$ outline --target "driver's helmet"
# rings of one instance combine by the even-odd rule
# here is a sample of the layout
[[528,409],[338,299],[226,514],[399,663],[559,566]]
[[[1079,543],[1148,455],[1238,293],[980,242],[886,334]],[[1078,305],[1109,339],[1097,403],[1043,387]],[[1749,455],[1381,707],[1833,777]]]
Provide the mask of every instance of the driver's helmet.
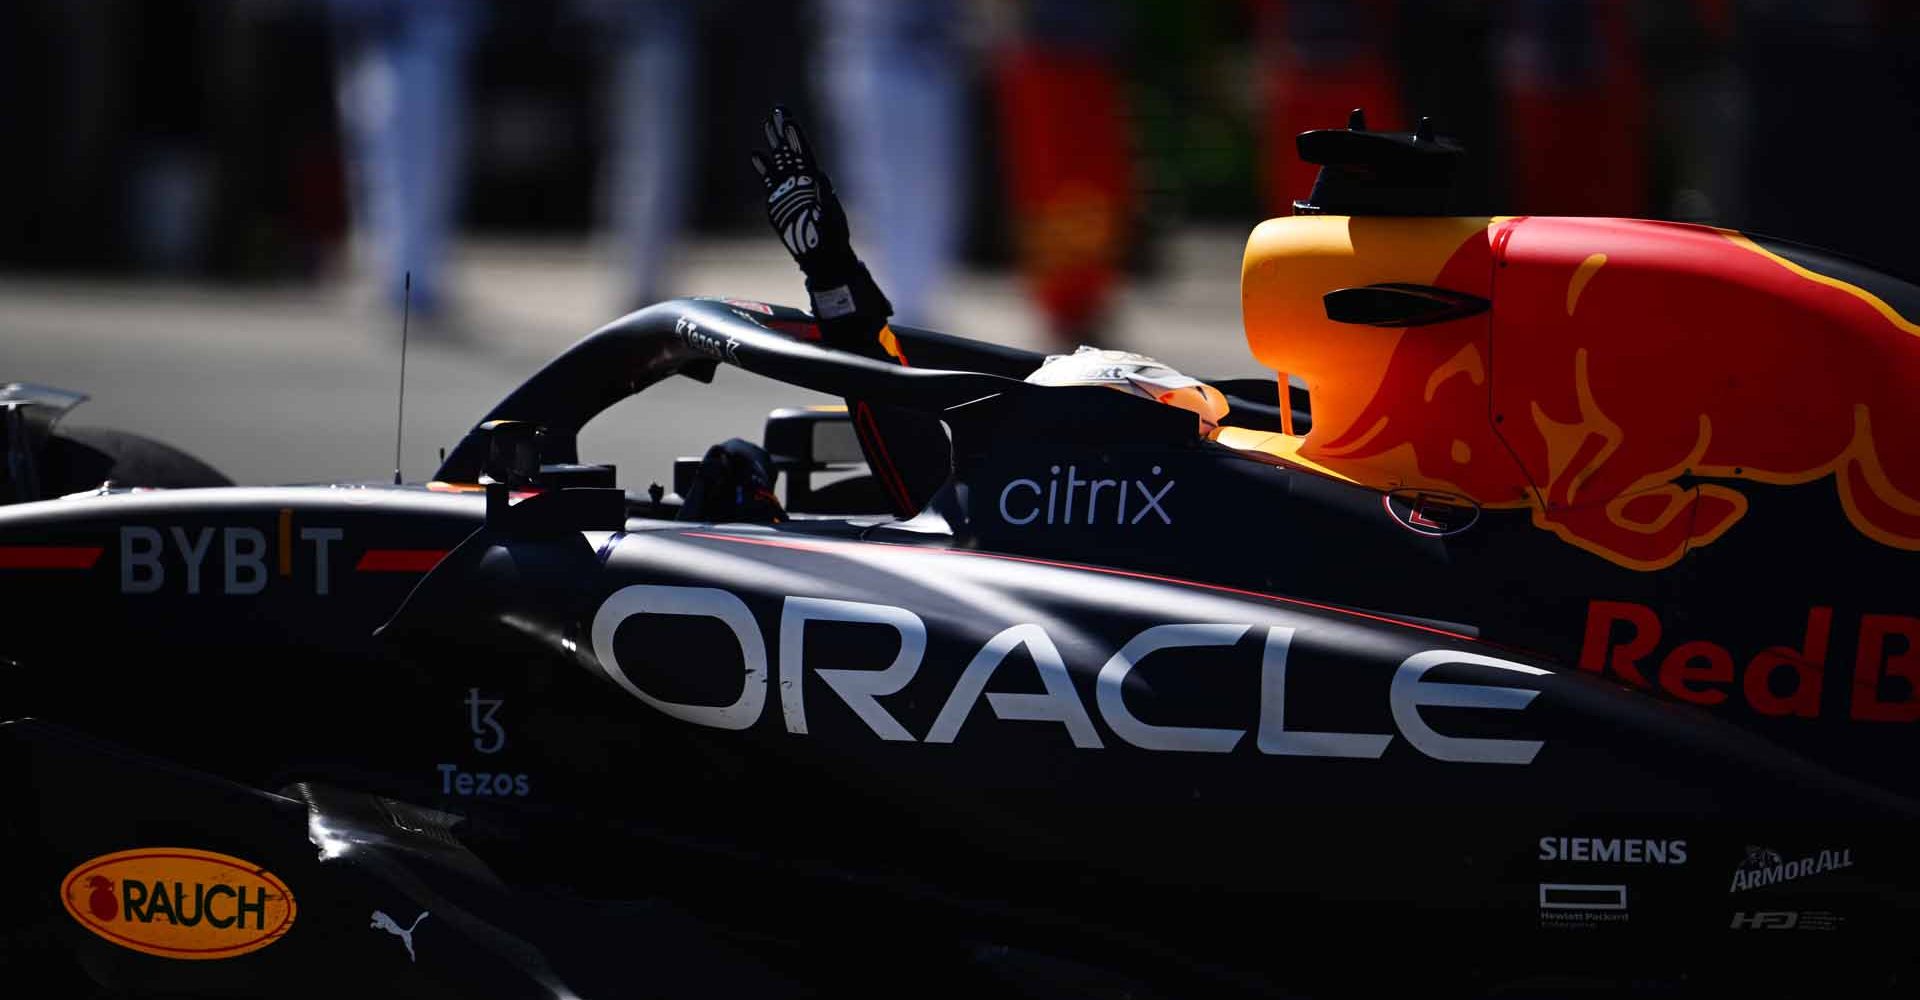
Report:
[[1222,393],[1210,385],[1188,376],[1148,356],[1126,351],[1081,346],[1071,355],[1050,355],[1043,364],[1024,379],[1029,383],[1054,386],[1091,385],[1105,386],[1194,412],[1199,417],[1201,436],[1211,435],[1230,408]]

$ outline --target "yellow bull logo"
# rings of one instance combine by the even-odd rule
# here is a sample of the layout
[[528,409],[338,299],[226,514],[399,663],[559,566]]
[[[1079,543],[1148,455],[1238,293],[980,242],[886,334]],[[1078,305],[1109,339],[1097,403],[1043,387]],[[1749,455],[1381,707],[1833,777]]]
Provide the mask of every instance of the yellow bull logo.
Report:
[[[1288,457],[1382,489],[1419,488],[1458,492],[1488,507],[1530,508],[1536,525],[1619,565],[1656,571],[1728,531],[1748,510],[1737,480],[1794,486],[1833,475],[1845,515],[1861,533],[1887,546],[1920,550],[1920,331],[1880,297],[1856,285],[1810,268],[1727,230],[1613,219],[1359,219],[1309,217],[1269,221],[1250,240],[1243,290],[1250,339],[1263,362],[1307,379],[1313,402],[1315,429]],[[1383,281],[1415,282],[1488,298],[1493,308],[1477,315],[1402,329],[1335,324],[1316,310],[1325,291]]]

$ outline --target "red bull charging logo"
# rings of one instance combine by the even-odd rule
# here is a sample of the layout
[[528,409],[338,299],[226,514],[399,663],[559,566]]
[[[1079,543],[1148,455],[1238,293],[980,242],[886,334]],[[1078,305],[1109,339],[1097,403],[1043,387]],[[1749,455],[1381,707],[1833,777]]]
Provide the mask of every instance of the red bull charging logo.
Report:
[[[1393,280],[1418,280],[1491,299],[1487,313],[1401,330],[1337,327],[1333,348],[1288,346],[1286,362],[1306,373],[1317,352],[1349,350],[1338,339],[1371,336],[1390,340],[1364,388],[1346,390],[1315,386],[1316,431],[1299,449],[1299,458],[1383,489],[1418,487],[1463,494],[1490,508],[1530,508],[1535,525],[1620,566],[1657,571],[1731,530],[1749,511],[1743,482],[1796,487],[1830,478],[1851,526],[1883,546],[1920,550],[1920,330],[1886,298],[1911,289],[1920,309],[1920,290],[1880,275],[1866,288],[1863,269],[1807,249],[1767,247],[1740,233],[1703,227],[1620,219],[1524,218],[1495,221],[1456,246],[1438,270],[1412,276],[1401,253]],[[1408,225],[1408,220],[1355,220],[1350,268],[1364,267],[1361,226]],[[1243,287],[1252,337],[1260,294]],[[1359,369],[1350,363],[1340,373],[1351,382]]]

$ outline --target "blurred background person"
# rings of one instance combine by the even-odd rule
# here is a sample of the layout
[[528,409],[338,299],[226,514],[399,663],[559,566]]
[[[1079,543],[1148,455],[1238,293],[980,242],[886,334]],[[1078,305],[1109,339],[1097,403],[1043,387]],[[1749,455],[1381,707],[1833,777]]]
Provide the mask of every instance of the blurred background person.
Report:
[[1661,97],[1652,103],[1650,128],[1657,160],[1667,163],[1664,182],[1656,171],[1654,187],[1663,199],[1651,209],[1673,220],[1736,227],[1746,226],[1746,167],[1749,156],[1751,88],[1747,71],[1740,64],[1735,45],[1742,31],[1733,0],[1696,0],[1655,6],[1645,26],[1645,91]]
[[966,18],[962,0],[819,0],[821,90],[833,130],[834,172],[877,279],[893,303],[896,320],[909,325],[939,325],[929,305],[953,266],[968,183],[963,59]]
[[458,210],[464,170],[467,60],[479,12],[477,0],[330,0],[338,59],[337,98],[346,141],[349,185],[356,224],[371,238],[374,269],[389,305],[401,309],[407,275],[411,275],[411,310],[429,321],[440,315],[446,292],[443,271]]
[[697,144],[694,128],[697,19],[704,5],[696,0],[574,0],[578,11],[594,30],[593,37],[607,59],[606,96],[608,154],[600,169],[600,215],[610,223],[616,243],[617,266],[628,308],[638,308],[671,296],[668,276],[688,210],[688,163]]
[[1117,6],[1092,0],[1029,0],[1022,11],[1017,34],[992,57],[1007,186],[1019,267],[1056,347],[1101,343],[1131,232],[1137,180],[1123,96],[1119,50],[1124,40],[1125,21]]
[[[1408,129],[1423,115],[1465,146],[1456,212],[1629,213],[1740,227],[1851,253],[1892,271],[1916,271],[1907,165],[1920,153],[1920,7],[1878,0],[653,0],[16,0],[0,6],[0,281],[1,379],[34,378],[94,393],[80,420],[111,420],[113,406],[253,482],[317,471],[278,443],[323,420],[343,457],[392,455],[393,324],[367,321],[360,274],[396,309],[410,269],[417,313],[461,305],[461,338],[421,345],[407,439],[444,441],[535,364],[626,307],[686,292],[805,301],[761,215],[765,191],[744,158],[767,106],[784,102],[819,128],[866,259],[906,322],[1043,349],[1091,341],[1142,349],[1190,371],[1253,373],[1239,326],[1238,263],[1248,230],[1308,192],[1314,170],[1295,157],[1296,132],[1340,125],[1357,105],[1374,129]],[[760,387],[722,380],[687,405],[727,434],[757,434]],[[670,427],[636,425],[622,447],[670,449]],[[291,358],[304,365],[298,388],[263,386]],[[349,203],[365,254],[345,268]],[[244,427],[233,422],[233,396],[255,404]]]

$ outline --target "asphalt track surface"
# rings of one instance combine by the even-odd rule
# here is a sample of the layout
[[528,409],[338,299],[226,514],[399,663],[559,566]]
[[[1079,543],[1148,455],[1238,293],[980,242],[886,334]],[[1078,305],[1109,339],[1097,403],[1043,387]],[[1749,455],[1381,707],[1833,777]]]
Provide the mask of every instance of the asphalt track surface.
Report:
[[[393,472],[400,323],[376,298],[364,274],[316,284],[256,287],[140,280],[0,274],[0,382],[31,381],[84,392],[93,397],[69,416],[71,424],[134,430],[187,449],[244,484],[390,480]],[[459,245],[452,270],[453,307],[440,321],[411,325],[402,468],[409,482],[426,478],[436,466],[438,449],[451,446],[489,407],[554,354],[627,309],[607,258],[588,244],[469,240]],[[1184,232],[1169,243],[1161,274],[1128,287],[1117,300],[1110,345],[1139,350],[1202,378],[1261,375],[1241,336],[1238,282],[1244,230]],[[724,370],[711,386],[674,378],[618,405],[584,429],[581,459],[616,463],[621,486],[638,490],[655,481],[671,484],[671,461],[733,435],[758,440],[767,410],[826,398],[735,370]],[[805,307],[799,274],[774,240],[744,237],[698,241],[683,248],[677,262],[677,292],[753,298]],[[1015,275],[957,274],[928,316],[896,319],[979,339],[1052,349]]]

